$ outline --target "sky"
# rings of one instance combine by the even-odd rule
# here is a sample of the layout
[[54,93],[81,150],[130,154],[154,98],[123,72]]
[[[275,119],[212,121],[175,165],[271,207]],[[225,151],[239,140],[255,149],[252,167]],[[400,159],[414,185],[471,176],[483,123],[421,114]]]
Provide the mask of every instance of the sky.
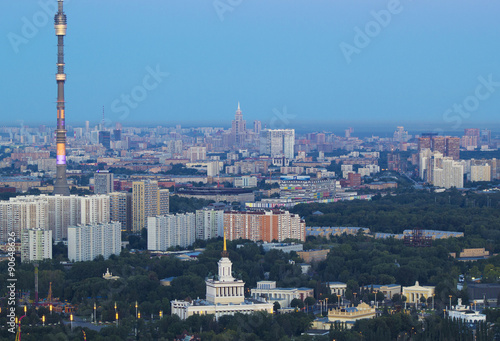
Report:
[[[68,21],[65,49],[66,78],[66,125],[80,125],[88,119],[93,125],[101,121],[103,108],[107,124],[140,125],[229,126],[239,102],[248,127],[259,119],[267,128],[306,128],[333,131],[350,127],[372,130],[383,129],[393,130],[399,124],[407,129],[446,132],[474,127],[500,130],[500,45],[497,40],[500,35],[500,1],[432,0],[344,1],[328,0],[66,0],[63,5]],[[56,124],[56,64],[57,42],[53,25],[56,0],[0,1],[0,47],[1,51],[0,80],[2,124]]]

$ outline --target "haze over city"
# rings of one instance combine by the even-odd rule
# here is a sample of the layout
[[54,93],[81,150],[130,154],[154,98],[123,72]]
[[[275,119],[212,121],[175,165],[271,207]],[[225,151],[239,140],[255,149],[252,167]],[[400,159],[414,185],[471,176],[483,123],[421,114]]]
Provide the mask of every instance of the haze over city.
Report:
[[[100,121],[104,106],[107,121],[125,124],[161,124],[206,125],[228,125],[239,100],[245,117],[268,123],[286,106],[288,127],[344,131],[347,125],[368,132],[392,131],[397,124],[403,124],[411,130],[459,131],[477,125],[494,128],[500,102],[500,48],[496,42],[500,29],[496,15],[500,6],[498,2],[442,1],[376,1],[364,2],[330,1],[203,1],[195,3],[190,1],[67,1],[66,7],[72,21],[66,41],[67,75],[66,89],[68,125]],[[2,117],[11,123],[21,120],[26,123],[51,123],[55,93],[52,86],[54,49],[52,18],[55,1],[3,1],[0,7],[6,15],[0,24],[2,38]],[[160,70],[159,82],[145,92],[136,92],[129,103],[122,98],[141,85],[151,69]],[[470,99],[484,80],[490,79],[490,86],[479,101]],[[467,106],[463,112],[454,109],[454,103]]]

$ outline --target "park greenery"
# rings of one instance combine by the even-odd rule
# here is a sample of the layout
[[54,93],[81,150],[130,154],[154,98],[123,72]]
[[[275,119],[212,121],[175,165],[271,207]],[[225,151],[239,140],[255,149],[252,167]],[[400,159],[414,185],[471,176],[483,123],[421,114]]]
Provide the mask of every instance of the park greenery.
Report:
[[[399,234],[408,229],[416,228],[434,230],[463,232],[465,236],[465,243],[460,243],[467,247],[485,247],[496,253],[500,251],[500,192],[485,193],[463,192],[454,189],[441,193],[437,193],[413,190],[401,195],[374,196],[371,201],[364,201],[340,202],[333,204],[301,204],[294,207],[291,211],[305,218],[308,226],[346,226],[370,228],[372,233],[378,232]],[[450,252],[460,251],[459,239],[456,239],[456,246]],[[324,214],[312,214],[318,211]]]
[[[300,266],[301,260],[295,252],[287,253],[276,250],[266,252],[256,243],[246,240],[228,241],[229,257],[233,263],[234,276],[245,281],[247,293],[261,280],[275,280],[279,287],[313,287],[315,297],[303,302],[291,302],[298,312],[287,314],[262,314],[226,316],[217,321],[211,316],[194,316],[183,321],[169,313],[171,300],[205,298],[205,278],[217,274],[217,261],[221,258],[222,240],[197,241],[192,248],[205,248],[196,261],[181,261],[173,255],[154,255],[146,251],[132,251],[128,249],[106,260],[101,257],[89,262],[78,262],[69,267],[62,264],[64,246],[55,246],[55,258],[39,263],[39,295],[42,300],[46,298],[51,282],[53,297],[76,306],[78,318],[89,320],[96,303],[96,320],[111,323],[99,332],[85,329],[88,340],[118,340],[135,339],[135,328],[140,340],[171,340],[185,330],[199,335],[205,340],[409,340],[472,340],[473,332],[477,340],[493,340],[493,333],[499,333],[500,313],[495,309],[486,309],[487,323],[478,325],[475,330],[464,324],[444,318],[442,312],[451,294],[454,305],[460,297],[465,304],[470,303],[467,291],[456,289],[460,273],[468,278],[481,277],[484,282],[498,283],[500,275],[500,255],[475,262],[461,262],[449,256],[449,252],[458,252],[467,247],[484,247],[490,251],[498,252],[500,219],[498,211],[500,196],[496,194],[480,194],[449,191],[444,193],[410,192],[403,196],[377,196],[371,201],[357,201],[318,205],[299,205],[294,208],[311,226],[360,226],[370,228],[372,232],[402,233],[405,229],[419,228],[464,232],[466,237],[437,240],[428,248],[413,248],[396,239],[377,239],[365,234],[324,237],[308,237],[304,245],[305,249],[329,248],[326,260],[313,263],[309,273],[303,274]],[[354,303],[375,301],[382,302],[383,297],[372,292],[371,286],[377,284],[413,285],[415,281],[436,287],[435,312],[428,310],[424,320],[419,319],[415,307],[403,310],[404,298],[398,295],[384,302],[378,318],[358,321],[350,331],[336,325],[325,337],[301,335],[315,317],[307,308],[326,298],[334,306],[338,298],[327,290],[326,282],[341,281],[347,283],[346,300]],[[24,340],[82,340],[80,327],[70,330],[62,325],[41,327],[40,316],[48,314],[45,307],[31,307],[23,326]],[[17,289],[34,297],[34,265],[16,264]],[[192,211],[208,203],[173,196],[173,211]],[[144,248],[147,233],[128,239],[138,249]],[[7,263],[0,264],[0,282],[7,283]],[[6,300],[1,304],[0,325],[6,325]],[[119,280],[105,280],[102,276],[108,268]],[[170,286],[161,286],[160,279],[174,277]],[[51,316],[53,322],[68,321],[67,316]],[[0,340],[12,339],[4,328],[0,333]],[[120,317],[118,326],[113,326],[116,312]],[[142,318],[136,320],[136,301]],[[419,308],[428,308],[429,302],[423,302]],[[1,290],[4,298],[8,289],[4,286]],[[323,215],[312,214],[319,210]]]

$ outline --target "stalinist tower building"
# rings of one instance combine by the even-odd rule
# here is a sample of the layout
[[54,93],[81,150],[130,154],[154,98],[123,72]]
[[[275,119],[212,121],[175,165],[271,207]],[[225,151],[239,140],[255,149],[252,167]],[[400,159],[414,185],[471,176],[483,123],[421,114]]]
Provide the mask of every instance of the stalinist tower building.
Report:
[[252,313],[258,311],[266,311],[272,315],[273,309],[273,304],[264,300],[253,299],[244,297],[244,287],[245,283],[242,280],[236,279],[232,276],[232,263],[228,257],[226,246],[226,240],[224,236],[224,248],[221,258],[218,263],[218,276],[206,279],[206,299],[198,299],[191,301],[183,301],[175,300],[171,302],[171,308],[172,314],[178,315],[181,319],[185,319],[190,316],[196,314],[202,315],[213,314],[216,319],[224,315],[233,315],[236,313]]

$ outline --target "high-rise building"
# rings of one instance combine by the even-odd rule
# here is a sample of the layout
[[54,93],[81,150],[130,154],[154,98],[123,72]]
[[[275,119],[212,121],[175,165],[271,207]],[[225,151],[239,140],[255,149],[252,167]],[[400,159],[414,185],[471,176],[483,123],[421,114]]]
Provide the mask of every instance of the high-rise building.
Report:
[[169,214],[169,203],[170,193],[168,189],[160,189],[158,192],[159,198],[158,203],[159,201],[159,205],[157,213],[159,215],[164,215]]
[[19,196],[6,201],[0,202],[0,233],[1,241],[6,243],[9,232],[15,232],[18,237],[23,229],[30,229],[39,228],[45,230],[51,230],[54,240],[59,241],[67,238],[67,227],[79,224],[109,222],[109,197],[105,195],[82,196],[82,197],[74,195],[66,196],[58,195],[52,196],[41,195],[37,196]]
[[122,130],[120,129],[114,129],[113,132],[113,141],[121,141],[121,136]]
[[261,131],[260,138],[260,153],[271,156],[272,158],[277,157],[285,157],[289,159],[293,159],[294,155],[295,135],[295,129],[266,129]]
[[148,250],[165,251],[169,248],[177,246],[184,247],[188,247],[194,243],[196,236],[196,218],[194,213],[187,213],[183,214],[169,215],[151,217],[147,217]]
[[431,164],[432,156],[432,152],[430,148],[423,148],[423,149],[419,151],[419,176],[423,181],[430,182],[432,181],[432,162]]
[[169,194],[168,190],[159,190],[157,181],[146,180],[144,181],[137,181],[132,183],[132,231],[137,232],[146,227],[148,217],[153,217],[161,214],[163,215],[169,213]]
[[48,230],[38,229],[23,229],[21,235],[21,262],[27,262],[40,261],[44,259],[52,259],[52,231]]
[[421,135],[423,136],[418,138],[418,150],[419,154],[423,149],[429,149],[433,152],[439,152],[446,156],[451,157],[455,160],[459,160],[460,142],[460,138],[447,136],[437,136],[437,133],[427,133]]
[[459,160],[460,158],[460,138],[456,137],[446,137],[446,156],[453,158],[453,160]]
[[97,194],[106,194],[110,193],[114,191],[114,175],[108,171],[106,170],[97,170],[94,174],[94,193]]
[[133,221],[132,228],[133,232],[139,232],[141,229],[146,227],[147,217],[157,215],[151,211],[157,211],[157,197],[156,193],[158,189],[157,182],[155,181],[148,180],[144,181],[133,182],[132,187],[132,217]]
[[119,221],[124,231],[132,231],[132,193],[126,192],[113,192],[109,194],[110,198],[110,217],[111,221]]
[[305,241],[305,222],[299,216],[286,211],[268,211],[244,212],[228,211],[224,213],[224,225],[226,236],[229,240],[239,239],[240,238],[255,241],[261,241],[272,242],[273,240],[282,241],[289,238]]
[[57,118],[56,141],[56,177],[54,187],[54,194],[66,195],[66,196],[70,194],[66,176],[66,140],[65,117],[65,107],[64,86],[66,78],[66,74],[64,72],[64,36],[66,35],[67,23],[67,18],[63,10],[63,0],[58,0],[58,13],[55,15],[54,22],[55,31],[58,38],[58,55],[56,81],[58,89],[57,102]]
[[477,148],[479,144],[480,136],[480,130],[477,128],[467,128],[469,129],[464,129],[464,134],[461,140],[461,143],[462,147],[468,150],[472,150]]
[[491,130],[487,129],[484,129],[480,131],[480,135],[479,140],[480,145],[487,145],[489,146],[491,142]]
[[110,222],[106,223],[74,226],[68,227],[68,256],[69,260],[74,262],[81,261],[89,261],[93,260],[98,256],[102,255],[106,260],[113,254],[118,255],[121,251],[121,226],[120,222]]
[[262,125],[261,121],[257,120],[255,120],[254,123],[254,133],[257,135],[259,135],[261,131],[262,127]]
[[80,207],[80,218],[78,224],[88,225],[89,224],[97,224],[110,221],[110,199],[108,195],[91,195],[79,197]]
[[202,147],[196,146],[194,147],[190,147],[188,150],[188,157],[190,160],[190,162],[194,162],[204,160],[206,160],[206,147]]
[[463,188],[464,166],[461,162],[455,161],[450,157],[444,157],[440,152],[434,152],[432,156],[432,184],[437,187],[449,188],[454,187],[459,188]]
[[431,137],[427,136],[423,136],[418,138],[418,152],[420,153],[423,149],[427,149],[432,150]]
[[491,169],[490,165],[486,164],[482,165],[471,165],[471,175],[470,179],[472,182],[481,181],[491,181]]
[[403,126],[398,126],[396,130],[393,135],[393,139],[396,141],[401,142],[406,142],[408,139],[409,138],[408,133],[409,132],[405,131]]
[[224,229],[224,211],[218,210],[203,209],[196,211],[196,239],[206,240],[219,237],[223,237]]
[[243,119],[242,112],[240,109],[240,104],[238,101],[238,107],[235,114],[235,118],[232,122],[231,132],[232,138],[233,144],[234,142],[234,147],[238,148],[244,146],[246,139],[246,121]]
[[444,155],[446,155],[446,138],[442,136],[436,136],[432,138],[432,151],[434,152],[438,152]]
[[110,140],[111,142],[111,136],[110,131],[102,130],[98,132],[100,133],[99,134],[98,136],[99,142],[101,145],[107,149],[110,149],[111,147]]

